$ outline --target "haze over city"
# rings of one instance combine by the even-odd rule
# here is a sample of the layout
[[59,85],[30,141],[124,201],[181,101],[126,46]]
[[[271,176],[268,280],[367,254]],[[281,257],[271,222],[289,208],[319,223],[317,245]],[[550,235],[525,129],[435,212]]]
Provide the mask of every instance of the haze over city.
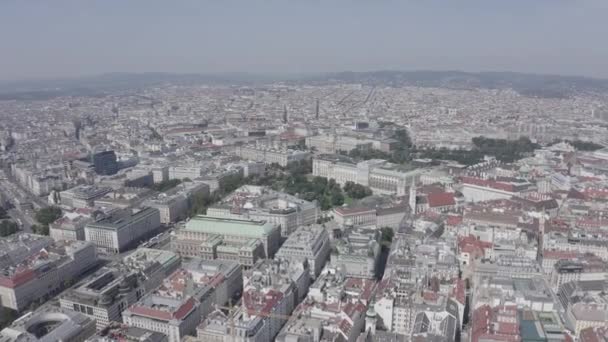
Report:
[[154,1],[26,1],[0,0],[0,335],[2,342],[608,342],[608,86],[608,1],[523,0],[419,1]]
[[219,1],[69,1],[35,2],[8,0],[0,3],[0,38],[3,52],[0,74],[2,80],[82,76],[111,72],[167,72],[190,73],[227,72],[282,73],[387,70],[421,70],[507,71],[608,77],[608,46],[602,43],[608,31],[604,21],[608,14],[608,5],[602,0],[570,1],[566,0],[454,1]]

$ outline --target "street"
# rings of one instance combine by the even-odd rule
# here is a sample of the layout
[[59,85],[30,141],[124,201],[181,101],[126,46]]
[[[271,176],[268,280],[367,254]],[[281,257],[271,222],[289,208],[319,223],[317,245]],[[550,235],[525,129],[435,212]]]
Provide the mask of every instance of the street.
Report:
[[25,232],[31,233],[31,226],[35,224],[34,212],[32,209],[22,208],[20,204],[33,201],[38,202],[42,201],[38,198],[33,199],[33,195],[26,193],[15,185],[5,178],[0,181],[0,191],[3,196],[1,196],[12,204],[12,208],[7,210],[8,214],[13,220],[19,224],[21,229]]

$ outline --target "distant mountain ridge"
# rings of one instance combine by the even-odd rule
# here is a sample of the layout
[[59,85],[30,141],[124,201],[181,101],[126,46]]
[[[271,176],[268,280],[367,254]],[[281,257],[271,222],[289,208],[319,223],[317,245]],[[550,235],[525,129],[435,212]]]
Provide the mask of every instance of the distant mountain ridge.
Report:
[[440,87],[460,89],[512,89],[524,96],[529,96],[551,98],[564,98],[583,93],[601,93],[608,92],[608,80],[576,76],[545,75],[510,72],[473,72],[451,71],[374,71],[370,72],[343,72],[328,74],[316,81],[327,82],[332,81],[376,85],[434,87]]
[[156,72],[147,72],[145,73],[111,73],[75,78],[17,81],[0,82],[0,100],[42,100],[62,96],[101,96],[112,93],[168,84],[177,84],[184,85],[207,84],[247,83],[254,79],[262,78],[243,73],[207,74],[183,74]]
[[183,74],[158,72],[138,73],[110,73],[79,78],[4,82],[0,82],[0,100],[42,100],[62,96],[102,96],[106,94],[166,84],[192,85],[201,84],[247,85],[280,81],[290,84],[315,84],[358,83],[367,85],[399,87],[403,86],[442,87],[456,89],[512,89],[524,96],[551,98],[566,98],[579,94],[608,93],[608,80],[574,76],[545,75],[510,72],[473,72],[451,71],[387,71],[317,73],[290,75],[269,75],[249,73]]

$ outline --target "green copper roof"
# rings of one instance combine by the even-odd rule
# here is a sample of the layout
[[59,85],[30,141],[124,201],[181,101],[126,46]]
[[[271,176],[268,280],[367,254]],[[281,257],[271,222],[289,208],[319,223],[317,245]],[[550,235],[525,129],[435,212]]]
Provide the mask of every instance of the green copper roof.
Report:
[[262,221],[257,221],[223,218],[216,218],[203,215],[200,215],[193,218],[186,223],[185,230],[208,233],[208,234],[231,235],[243,236],[251,238],[261,238],[271,233],[277,227],[273,224]]

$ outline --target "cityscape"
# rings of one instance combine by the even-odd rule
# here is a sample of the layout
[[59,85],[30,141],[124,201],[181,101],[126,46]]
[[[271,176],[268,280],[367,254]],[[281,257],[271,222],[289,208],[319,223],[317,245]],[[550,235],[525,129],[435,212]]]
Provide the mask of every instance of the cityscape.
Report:
[[335,71],[304,74],[124,72],[82,77],[0,82],[0,342],[443,342],[608,342],[608,79],[507,72],[382,71]]

